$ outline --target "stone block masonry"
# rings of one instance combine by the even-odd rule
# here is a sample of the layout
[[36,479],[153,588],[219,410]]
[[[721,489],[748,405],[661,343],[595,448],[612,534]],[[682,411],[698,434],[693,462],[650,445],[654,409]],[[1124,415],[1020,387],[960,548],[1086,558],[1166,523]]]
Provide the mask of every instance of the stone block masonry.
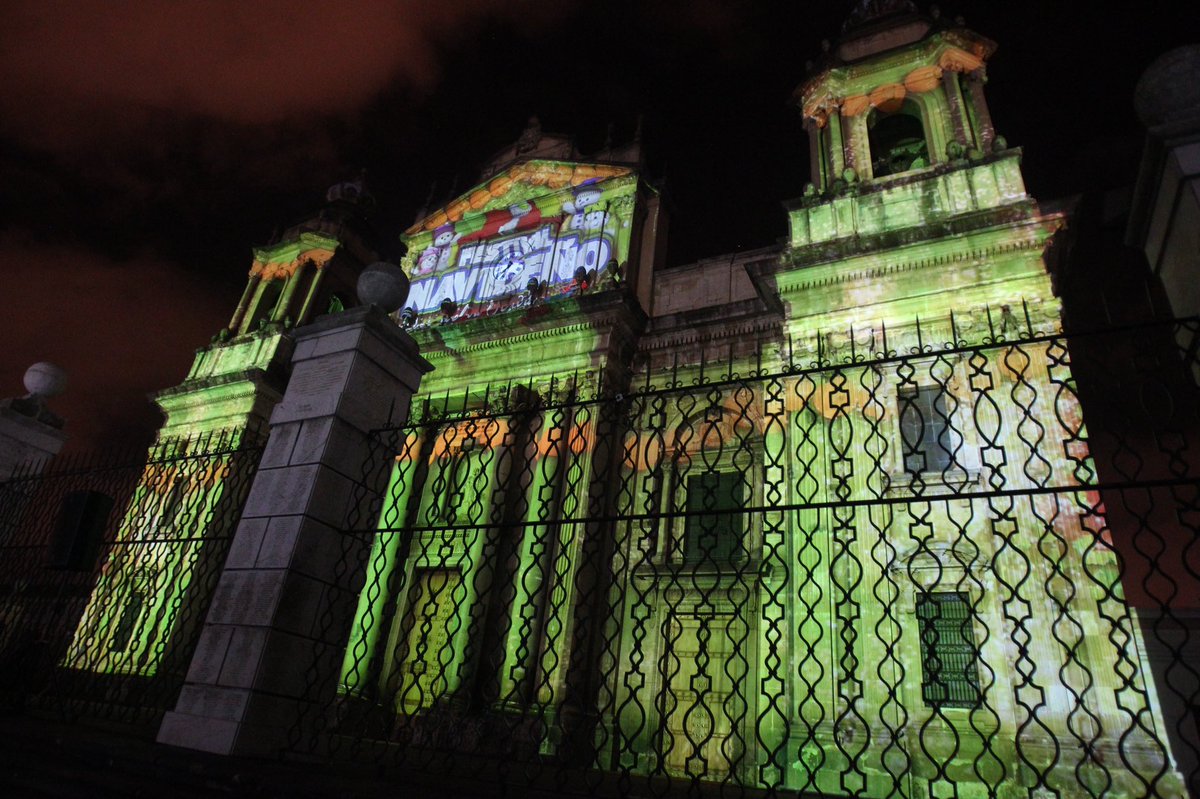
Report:
[[[411,338],[377,308],[362,308],[327,317],[297,331],[292,375],[285,394],[270,418],[270,437],[175,710],[166,714],[157,739],[162,743],[225,754],[267,754],[280,751],[312,703],[325,704],[330,697],[311,696],[311,685],[333,686],[340,660],[338,624],[317,626],[319,616],[329,613],[350,618],[349,596],[334,570],[345,541],[341,531],[351,499],[383,491],[387,474],[378,475],[382,484],[361,486],[361,465],[367,458],[370,430],[388,420],[399,424],[424,373],[430,370]],[[347,597],[345,613],[338,613],[337,596]]]

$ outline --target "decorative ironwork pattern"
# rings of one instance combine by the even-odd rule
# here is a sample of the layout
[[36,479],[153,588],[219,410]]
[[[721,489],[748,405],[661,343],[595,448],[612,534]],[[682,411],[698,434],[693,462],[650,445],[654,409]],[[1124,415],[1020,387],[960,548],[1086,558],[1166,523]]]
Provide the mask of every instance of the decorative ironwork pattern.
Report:
[[99,461],[60,459],[43,472],[35,463],[0,486],[0,700],[9,707],[26,706],[74,716],[96,716],[152,727],[174,705],[261,454],[261,447],[242,441],[240,435],[215,434],[158,444],[140,458],[118,456]]
[[1198,785],[1195,720],[1200,583],[1195,322],[1070,335],[1004,328],[970,344],[954,334],[938,348],[919,340],[908,350],[855,352],[853,331],[845,348],[776,346],[773,364],[760,347],[749,364],[670,369],[617,394],[598,378],[522,386],[421,404],[405,427],[381,430],[362,477],[387,473],[388,491],[378,506],[356,504],[344,535],[344,606],[356,608],[336,680],[309,679],[314,707],[292,734],[295,749],[551,790],[642,796],[707,786],[720,795],[814,793],[865,796],[1177,796]]

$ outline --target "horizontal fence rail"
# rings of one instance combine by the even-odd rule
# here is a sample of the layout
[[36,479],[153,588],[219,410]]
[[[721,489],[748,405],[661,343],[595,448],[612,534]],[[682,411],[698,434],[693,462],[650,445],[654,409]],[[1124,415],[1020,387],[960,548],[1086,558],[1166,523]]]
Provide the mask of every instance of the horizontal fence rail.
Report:
[[507,386],[417,403],[408,425],[378,431],[361,483],[388,485],[382,501],[350,496],[339,571],[345,582],[323,613],[320,639],[345,641],[335,675],[308,673],[311,708],[291,734],[293,749],[551,791],[640,796],[703,792],[725,795],[990,796],[1177,796],[1197,787],[1200,575],[1195,324],[1143,326],[1076,336],[1018,328],[971,343],[960,340],[953,322],[944,347],[868,348],[809,346],[805,361],[788,342],[726,364],[658,369],[618,391],[596,379]]
[[43,469],[36,463],[0,485],[0,701],[10,709],[25,708],[73,717],[98,717],[154,729],[164,712],[174,706],[262,450],[236,434],[213,434],[161,443],[139,457],[118,456],[89,461],[60,460]]

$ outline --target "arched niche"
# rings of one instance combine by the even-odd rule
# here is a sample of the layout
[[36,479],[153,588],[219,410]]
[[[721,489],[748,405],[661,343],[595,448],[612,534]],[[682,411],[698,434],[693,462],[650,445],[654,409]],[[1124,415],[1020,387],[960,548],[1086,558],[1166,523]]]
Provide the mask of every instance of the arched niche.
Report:
[[929,141],[921,108],[913,99],[905,99],[888,103],[872,110],[867,119],[868,138],[873,176],[879,178],[923,168],[931,164]]

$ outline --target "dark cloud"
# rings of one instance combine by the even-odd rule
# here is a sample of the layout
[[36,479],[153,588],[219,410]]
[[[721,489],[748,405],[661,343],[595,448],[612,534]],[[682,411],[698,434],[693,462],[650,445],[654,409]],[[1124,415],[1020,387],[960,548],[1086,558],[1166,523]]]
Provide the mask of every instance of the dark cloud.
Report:
[[20,144],[0,153],[0,216],[8,227],[31,233],[38,241],[91,248],[110,257],[123,258],[147,250],[205,271],[225,270],[276,227],[318,202],[324,188],[348,172],[326,126],[251,125],[161,115],[144,119],[137,137],[110,136],[102,146],[58,152],[41,152]]
[[66,419],[71,449],[78,451],[145,443],[161,419],[146,393],[184,379],[195,347],[205,343],[237,299],[236,288],[203,278],[172,263],[146,255],[117,262],[85,250],[32,243],[10,234],[0,240],[0,262],[4,270],[6,343],[0,350],[0,396],[23,395],[22,374],[31,363],[45,359],[65,368],[70,382],[65,394],[51,401],[51,409]]
[[485,25],[508,20],[530,30],[553,23],[569,4],[491,0],[436,4],[419,0],[367,0],[346,4],[276,0],[248,3],[237,0],[155,0],[117,6],[98,0],[9,0],[0,32],[0,220],[50,243],[68,242],[120,258],[148,248],[172,259],[206,268],[232,257],[234,241],[241,251],[313,207],[328,184],[357,172],[364,158],[344,152],[347,131],[362,127],[362,114],[381,93],[408,105],[434,86],[447,52],[467,42]]
[[136,126],[140,113],[156,109],[255,124],[314,115],[334,115],[354,110],[395,79],[428,87],[438,74],[433,42],[514,5],[501,0],[435,4],[416,0],[357,0],[351,3],[301,2],[294,0],[156,0],[115,5],[105,0],[18,0],[6,3],[5,24],[0,29],[0,125],[5,132],[53,150],[73,147],[112,130]]
[[8,0],[0,33],[0,259],[5,277],[6,346],[0,350],[0,397],[21,394],[21,374],[34,360],[56,361],[71,374],[71,390],[53,405],[68,421],[75,451],[148,439],[160,420],[146,394],[181,381],[193,352],[219,330],[236,302],[249,264],[249,249],[318,205],[326,186],[356,170],[362,159],[345,155],[345,140],[364,125],[360,115],[383,90],[403,104],[435,87],[446,54],[486,25],[517,18],[525,30],[554,23],[560,4],[490,0],[444,4],[409,0],[360,0],[345,4],[288,0],[165,0],[116,5],[98,0]]
[[[787,232],[780,201],[800,194],[808,177],[804,133],[787,100],[825,38],[836,38],[850,2],[735,0],[359,0],[342,4],[299,0],[151,0],[116,4],[99,0],[0,0],[0,251],[10,323],[0,365],[0,396],[20,392],[20,373],[33,359],[58,357],[73,373],[73,389],[63,400],[79,443],[104,441],[103,428],[151,436],[157,417],[143,394],[179,382],[191,356],[225,322],[243,284],[251,249],[319,204],[326,186],[366,167],[379,202],[382,243],[392,243],[436,183],[435,201],[470,185],[488,155],[514,139],[531,114],[539,114],[545,129],[574,135],[584,153],[599,148],[611,126],[617,141],[628,140],[642,114],[648,179],[663,184],[672,214],[668,264],[770,243]],[[1130,182],[1141,135],[1129,102],[1137,75],[1159,52],[1197,38],[1200,19],[1186,4],[1156,7],[1152,15],[1104,14],[1078,4],[947,2],[942,7],[1000,43],[988,88],[994,119],[1010,142],[1024,146],[1028,186],[1040,199]]]

